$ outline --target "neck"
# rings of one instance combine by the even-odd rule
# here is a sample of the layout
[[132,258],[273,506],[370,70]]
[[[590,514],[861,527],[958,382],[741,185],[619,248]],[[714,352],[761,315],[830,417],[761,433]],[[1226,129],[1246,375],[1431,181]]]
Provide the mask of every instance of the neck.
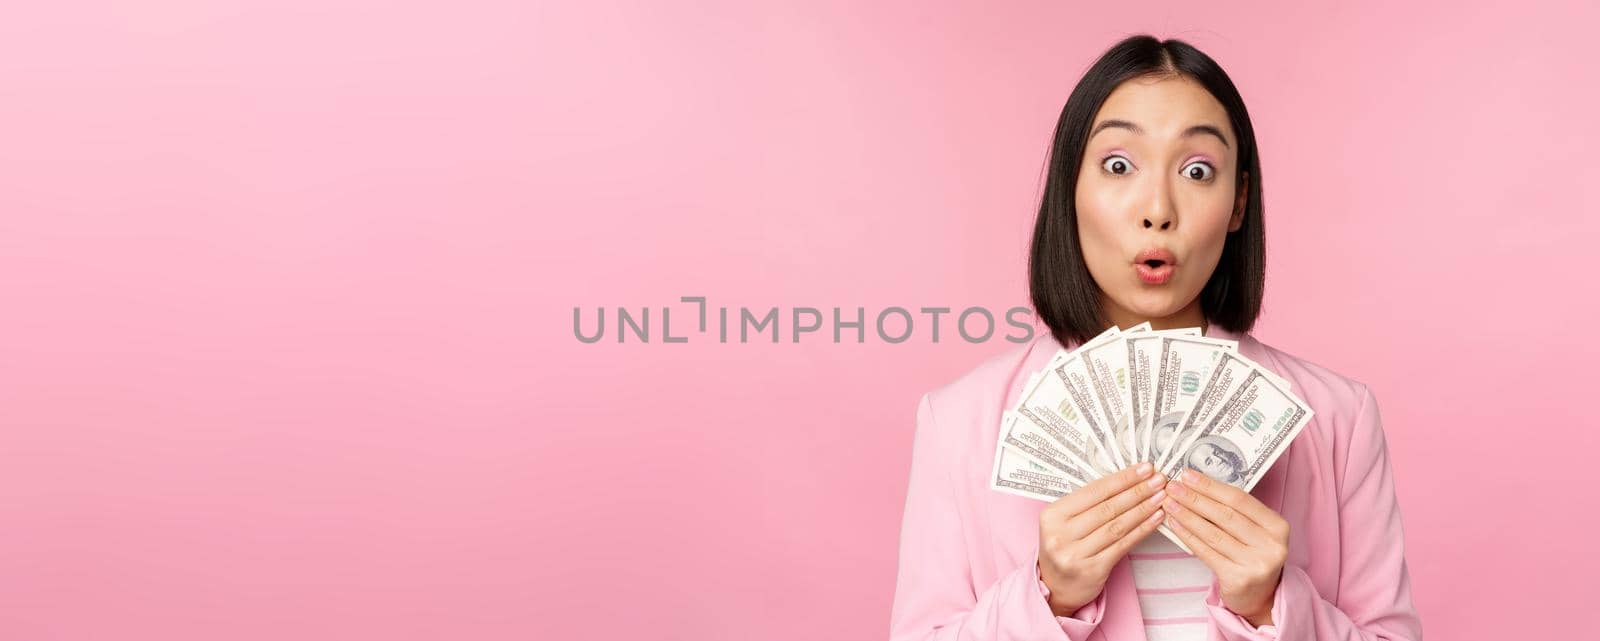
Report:
[[1182,309],[1170,315],[1162,317],[1148,317],[1124,309],[1102,296],[1102,308],[1109,322],[1124,329],[1149,321],[1153,330],[1160,330],[1193,327],[1200,327],[1204,330],[1209,327],[1202,311],[1198,297]]

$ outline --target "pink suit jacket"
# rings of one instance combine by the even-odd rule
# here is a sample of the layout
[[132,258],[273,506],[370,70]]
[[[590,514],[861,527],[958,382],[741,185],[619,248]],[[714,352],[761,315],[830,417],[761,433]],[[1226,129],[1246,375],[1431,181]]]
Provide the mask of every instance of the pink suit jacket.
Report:
[[[1047,503],[993,491],[988,481],[1002,411],[1014,404],[1029,374],[1043,367],[1061,346],[1047,330],[1029,343],[988,360],[956,380],[924,395],[919,405],[900,541],[898,573],[891,617],[891,640],[1067,640],[1144,641],[1145,633],[1128,558],[1116,564],[1100,596],[1070,617],[1056,617],[1049,608],[1036,573],[1040,512]],[[1251,492],[1290,523],[1289,552],[1272,609],[1274,625],[1256,628],[1222,606],[1215,581],[1206,596],[1211,641],[1388,639],[1414,641],[1421,638],[1420,620],[1412,604],[1401,522],[1378,407],[1371,391],[1363,384],[1244,336],[1213,327],[1206,335],[1238,341],[1239,352],[1292,382],[1294,391],[1316,414]]]

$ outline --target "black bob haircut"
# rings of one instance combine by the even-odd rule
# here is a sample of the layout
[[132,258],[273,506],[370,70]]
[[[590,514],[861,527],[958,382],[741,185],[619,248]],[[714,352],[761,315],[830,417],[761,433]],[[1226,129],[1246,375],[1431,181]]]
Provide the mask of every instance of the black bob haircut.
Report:
[[1237,190],[1249,175],[1241,228],[1229,233],[1217,267],[1200,293],[1202,312],[1208,323],[1247,335],[1259,315],[1264,289],[1265,241],[1261,195],[1262,185],[1256,139],[1244,102],[1228,75],[1213,59],[1184,41],[1137,35],[1122,40],[1105,52],[1087,71],[1071,93],[1058,120],[1049,157],[1046,183],[1034,230],[1028,267],[1031,300],[1040,318],[1062,345],[1081,344],[1110,326],[1100,304],[1100,291],[1084,260],[1078,235],[1075,196],[1079,172],[1093,119],[1108,96],[1124,81],[1144,77],[1187,77],[1199,83],[1225,108],[1238,144]]

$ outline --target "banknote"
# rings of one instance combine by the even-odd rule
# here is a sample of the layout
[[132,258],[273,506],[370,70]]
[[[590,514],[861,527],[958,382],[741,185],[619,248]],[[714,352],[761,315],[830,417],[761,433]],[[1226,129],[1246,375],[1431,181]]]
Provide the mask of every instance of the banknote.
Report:
[[1193,404],[1172,429],[1170,422],[1161,426],[1165,434],[1171,434],[1170,438],[1164,439],[1168,444],[1155,464],[1171,476],[1182,470],[1175,468],[1175,450],[1191,441],[1198,430],[1220,409],[1222,404],[1251,374],[1267,378],[1282,387],[1287,388],[1289,383],[1269,370],[1232,350],[1217,354],[1215,363]]
[[[1309,406],[1294,396],[1290,382],[1240,353],[1236,342],[1204,336],[1200,328],[1153,330],[1147,322],[1124,330],[1114,326],[1073,349],[1060,349],[1043,368],[1030,374],[1014,406],[1002,413],[990,483],[994,490],[1049,502],[1134,462],[1149,461],[1171,479],[1188,467],[1249,491],[1314,414]],[[1157,529],[1187,552],[1187,546],[1163,525]]]
[[[1185,469],[1193,469],[1213,479],[1227,483],[1246,491],[1251,490],[1315,414],[1310,407],[1291,393],[1285,381],[1263,370],[1251,370],[1224,402],[1223,406],[1188,440],[1174,451],[1171,465],[1166,471],[1168,478],[1175,478]],[[1157,529],[1186,552],[1193,552],[1164,524]]]
[[[1096,462],[1112,470],[1119,469],[1129,464],[1117,444],[1115,426],[1098,406],[1090,378],[1092,373],[1085,357],[1088,352],[1099,348],[1119,344],[1124,331],[1113,326],[1073,350],[1061,350],[1052,360],[1047,369],[1055,374],[1066,387],[1068,407],[1061,409],[1062,414],[1073,413],[1077,415],[1095,441],[1105,460]],[[1150,324],[1144,323],[1141,327],[1148,329]]]
[[1082,487],[1083,483],[1064,476],[1054,469],[1041,465],[1017,450],[1004,445],[997,448],[993,463],[991,477],[991,488],[1003,492],[1045,501],[1053,501],[1067,493]]
[[1146,322],[1124,331],[1114,339],[1083,347],[1079,351],[1083,357],[1062,366],[1075,368],[1072,373],[1083,376],[1088,382],[1087,407],[1080,405],[1079,411],[1092,416],[1094,421],[1104,424],[1121,461],[1125,464],[1134,463],[1136,450],[1127,405],[1129,384],[1128,371],[1128,340],[1150,330],[1150,324]]
[[1182,329],[1144,332],[1138,335],[1125,337],[1128,362],[1126,368],[1128,383],[1126,406],[1128,415],[1127,423],[1135,446],[1134,461],[1150,461],[1146,436],[1151,424],[1151,407],[1154,398],[1155,384],[1154,370],[1158,362],[1156,349],[1162,336],[1201,336],[1201,328],[1184,328]]
[[1153,398],[1150,404],[1151,427],[1145,436],[1146,442],[1144,447],[1150,462],[1158,464],[1163,462],[1168,449],[1174,444],[1178,429],[1191,408],[1199,401],[1214,368],[1223,353],[1237,349],[1227,341],[1199,336],[1169,336],[1160,336],[1154,347],[1156,364],[1153,369],[1156,379]]
[[1103,441],[1092,433],[1084,418],[1071,401],[1067,386],[1054,370],[1045,370],[1031,378],[1015,408],[1006,414],[1019,417],[1013,421],[1003,415],[999,445],[1007,445],[1031,455],[1039,462],[1065,472],[1082,470],[1097,477],[1121,468],[1103,447]]
[[[1053,368],[1072,354],[1072,350],[1061,349],[1053,356],[1045,368],[1032,374],[1024,386],[1015,408],[1003,414],[998,446],[1008,446],[1029,457],[1035,462],[1054,469],[1073,478],[1092,480],[1119,468],[1117,460],[1105,449],[1104,442],[1089,431],[1084,415],[1072,401],[1070,392]],[[1079,349],[1115,341],[1122,332],[1114,325],[1083,344]],[[1147,322],[1133,328],[1141,331],[1150,329]],[[1009,420],[1013,413],[1019,418],[1015,423]]]
[[1193,431],[1180,436],[1179,444],[1169,455],[1163,471],[1172,479],[1185,468],[1192,468],[1214,478],[1248,490],[1315,413],[1308,405],[1292,394],[1286,381],[1236,354],[1224,354],[1215,375],[1219,379],[1230,371],[1238,373],[1239,382],[1229,387],[1218,409],[1193,422]]

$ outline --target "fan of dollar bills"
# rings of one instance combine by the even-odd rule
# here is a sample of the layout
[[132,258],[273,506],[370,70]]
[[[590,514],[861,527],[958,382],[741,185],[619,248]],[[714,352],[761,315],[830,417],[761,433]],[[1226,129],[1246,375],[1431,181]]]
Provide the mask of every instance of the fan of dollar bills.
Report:
[[[1098,478],[1142,461],[1151,462],[1160,472],[1173,479],[1186,467],[1249,491],[1314,414],[1308,405],[1292,393],[1289,382],[1238,353],[1237,342],[1203,337],[1200,328],[1152,330],[1148,322],[1123,330],[1114,326],[1073,350],[1060,350],[1043,370],[1032,374],[1015,405],[1003,414],[991,477],[992,489],[1049,502]],[[1186,550],[1184,544],[1163,525],[1159,531]]]

